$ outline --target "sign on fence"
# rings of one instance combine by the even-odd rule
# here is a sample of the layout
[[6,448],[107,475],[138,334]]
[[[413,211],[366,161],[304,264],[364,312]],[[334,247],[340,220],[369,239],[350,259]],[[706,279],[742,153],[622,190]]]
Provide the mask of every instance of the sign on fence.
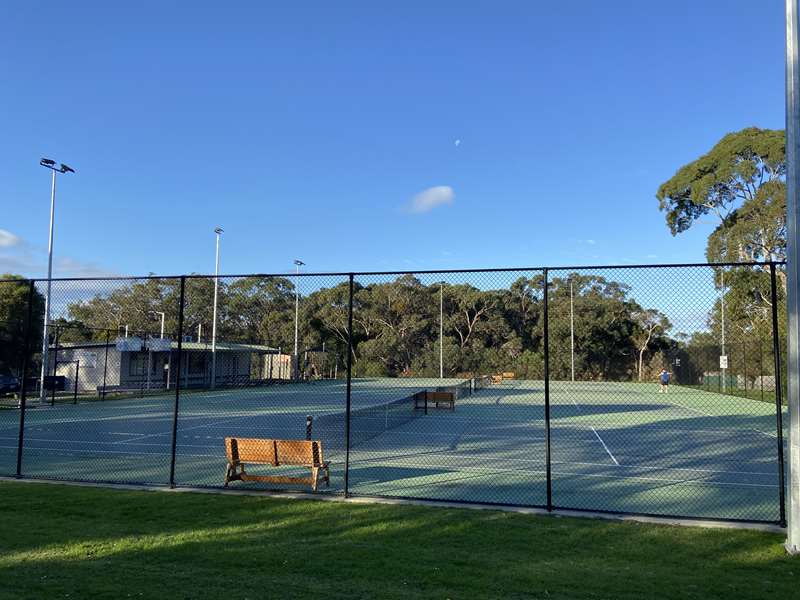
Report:
[[728,356],[726,355],[720,355],[719,359],[720,369],[727,369],[728,367]]

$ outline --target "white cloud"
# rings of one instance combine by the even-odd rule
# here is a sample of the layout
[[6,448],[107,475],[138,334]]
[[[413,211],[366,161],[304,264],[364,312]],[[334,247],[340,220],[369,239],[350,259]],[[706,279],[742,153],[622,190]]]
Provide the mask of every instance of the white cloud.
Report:
[[597,242],[593,239],[589,239],[585,240],[585,242],[590,245],[595,245],[596,243]]
[[449,186],[435,186],[424,190],[413,197],[408,208],[413,213],[425,213],[441,205],[452,204],[455,196],[453,189]]
[[8,231],[0,228],[0,247],[6,248],[18,245],[21,243],[21,239],[19,237]]

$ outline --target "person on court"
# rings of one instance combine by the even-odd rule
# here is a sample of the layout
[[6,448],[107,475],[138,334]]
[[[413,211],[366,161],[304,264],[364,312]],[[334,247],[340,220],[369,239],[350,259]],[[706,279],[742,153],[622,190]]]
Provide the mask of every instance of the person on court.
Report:
[[659,393],[668,393],[668,387],[670,380],[671,373],[666,370],[667,369],[662,369],[662,370],[659,376],[660,388]]

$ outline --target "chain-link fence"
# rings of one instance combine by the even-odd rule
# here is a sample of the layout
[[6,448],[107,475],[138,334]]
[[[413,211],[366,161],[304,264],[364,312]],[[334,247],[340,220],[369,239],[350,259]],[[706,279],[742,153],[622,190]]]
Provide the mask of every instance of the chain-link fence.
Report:
[[650,266],[391,273],[52,280],[10,280],[0,281],[0,474],[66,480],[266,489],[316,489],[318,493],[391,497],[761,522],[784,523],[783,433],[785,282],[782,264]]

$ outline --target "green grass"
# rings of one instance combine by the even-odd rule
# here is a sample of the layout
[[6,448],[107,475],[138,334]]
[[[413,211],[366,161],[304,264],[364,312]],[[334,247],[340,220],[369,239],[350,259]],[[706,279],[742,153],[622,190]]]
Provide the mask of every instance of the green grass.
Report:
[[781,535],[753,531],[689,528],[460,509],[273,499],[264,497],[130,491],[7,482],[0,485],[0,598],[365,598],[540,598],[545,599],[733,598],[796,597],[800,560],[784,556]]

